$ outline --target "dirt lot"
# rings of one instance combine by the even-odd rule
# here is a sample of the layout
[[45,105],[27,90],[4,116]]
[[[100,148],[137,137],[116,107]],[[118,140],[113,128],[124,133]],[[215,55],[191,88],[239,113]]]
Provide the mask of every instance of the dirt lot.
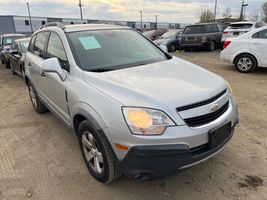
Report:
[[195,53],[177,53],[176,55],[198,64],[207,69],[221,75],[231,84],[239,106],[241,122],[237,128],[232,141],[220,154],[206,162],[179,174],[163,180],[143,182],[131,180],[123,177],[116,182],[107,186],[96,182],[88,173],[81,156],[76,138],[50,113],[39,115],[33,111],[25,85],[20,77],[12,75],[11,71],[7,70],[0,66],[0,200],[20,200],[25,199],[50,200],[121,199],[151,199],[175,199],[204,200],[215,199],[226,200],[230,199],[241,200],[246,199],[260,200],[267,199],[267,89],[267,69],[262,69],[252,74],[241,74],[235,71],[233,67],[222,63],[219,59],[219,53],[193,52]]

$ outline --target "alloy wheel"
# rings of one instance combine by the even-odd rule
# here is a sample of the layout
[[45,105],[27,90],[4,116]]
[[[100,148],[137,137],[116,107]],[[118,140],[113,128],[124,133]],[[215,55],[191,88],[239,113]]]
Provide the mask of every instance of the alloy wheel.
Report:
[[86,131],[85,131],[82,136],[82,144],[85,157],[90,166],[93,171],[99,174],[102,174],[104,169],[104,165],[103,156],[99,145],[95,138],[90,132]]
[[245,57],[241,58],[238,62],[238,68],[242,71],[249,71],[251,68],[253,64],[251,60],[252,59],[246,58],[248,57]]
[[32,86],[29,86],[29,92],[31,101],[34,108],[38,107],[37,106],[37,100],[33,89]]

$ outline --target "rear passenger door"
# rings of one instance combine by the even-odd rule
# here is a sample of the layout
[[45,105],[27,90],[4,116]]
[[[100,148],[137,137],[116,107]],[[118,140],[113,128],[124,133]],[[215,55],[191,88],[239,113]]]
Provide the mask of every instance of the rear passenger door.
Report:
[[221,43],[222,33],[219,28],[217,24],[213,24],[214,37],[217,44]]
[[251,39],[250,42],[250,48],[252,52],[256,55],[259,60],[259,62],[260,66],[265,67],[267,67],[267,52],[266,54],[267,46],[267,29],[260,31],[259,32],[254,34]]
[[31,76],[31,80],[33,85],[36,90],[39,97],[43,100],[44,100],[44,81],[41,75],[43,70],[42,69],[42,65],[45,58],[45,52],[47,41],[48,36],[49,32],[40,32],[35,36],[33,36],[29,49],[29,53],[27,54],[28,62],[28,68]]

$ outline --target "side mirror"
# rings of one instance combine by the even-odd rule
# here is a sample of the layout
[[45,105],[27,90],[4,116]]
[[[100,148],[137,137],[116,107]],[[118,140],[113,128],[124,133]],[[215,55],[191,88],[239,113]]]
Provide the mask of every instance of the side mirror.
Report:
[[159,46],[164,52],[168,53],[168,50],[166,45],[161,45]]
[[65,81],[67,77],[67,76],[62,69],[59,62],[57,58],[51,58],[46,60],[45,60],[42,65],[43,70],[44,74],[45,72],[50,73],[54,73],[58,74],[58,75],[62,81]]

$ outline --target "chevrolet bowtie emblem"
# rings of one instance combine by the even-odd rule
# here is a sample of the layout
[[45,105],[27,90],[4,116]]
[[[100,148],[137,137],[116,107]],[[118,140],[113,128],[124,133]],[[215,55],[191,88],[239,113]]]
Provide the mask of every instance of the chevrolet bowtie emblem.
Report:
[[210,111],[212,112],[216,112],[218,109],[219,111],[220,105],[218,104],[214,104],[210,106]]

